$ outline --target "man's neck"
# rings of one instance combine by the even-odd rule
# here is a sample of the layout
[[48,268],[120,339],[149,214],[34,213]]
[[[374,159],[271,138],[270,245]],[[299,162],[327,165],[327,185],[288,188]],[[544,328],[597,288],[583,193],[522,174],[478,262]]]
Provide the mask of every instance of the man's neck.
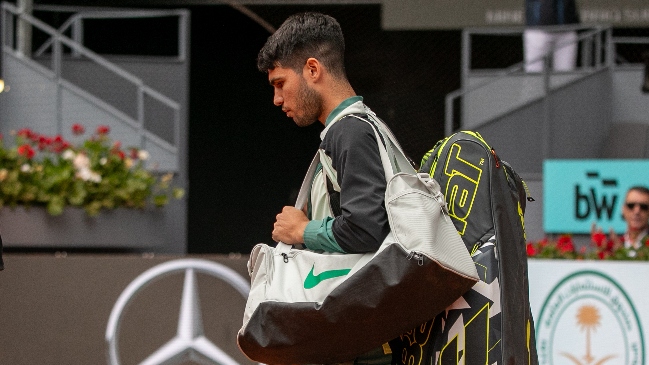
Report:
[[346,83],[336,83],[335,85],[327,94],[328,97],[323,98],[323,112],[319,119],[319,120],[324,126],[327,118],[333,110],[345,100],[351,97],[356,96],[355,92],[349,83],[345,82]]
[[647,227],[643,227],[642,229],[634,230],[629,229],[627,233],[630,241],[634,242],[642,235],[646,234],[647,230]]

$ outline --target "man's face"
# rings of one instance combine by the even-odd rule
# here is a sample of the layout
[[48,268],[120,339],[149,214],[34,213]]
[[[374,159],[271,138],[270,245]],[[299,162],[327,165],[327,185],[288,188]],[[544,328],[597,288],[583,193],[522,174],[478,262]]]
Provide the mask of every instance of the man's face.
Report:
[[623,208],[623,216],[627,224],[628,229],[631,230],[640,231],[646,229],[649,225],[649,195],[639,191],[631,190],[627,194]]
[[323,109],[323,104],[322,97],[314,90],[308,86],[306,81],[302,75],[297,73],[291,69],[278,66],[268,72],[269,81],[274,90],[274,96],[273,100],[274,104],[281,107],[288,117],[292,118],[298,126],[303,127],[311,125],[321,116]]

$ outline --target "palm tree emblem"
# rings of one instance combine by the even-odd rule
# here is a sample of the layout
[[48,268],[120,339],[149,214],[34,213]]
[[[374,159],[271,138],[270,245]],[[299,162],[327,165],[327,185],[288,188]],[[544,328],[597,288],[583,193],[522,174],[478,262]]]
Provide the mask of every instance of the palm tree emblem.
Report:
[[583,362],[573,355],[565,352],[559,353],[573,362],[577,365],[601,365],[618,355],[608,355],[598,360],[592,355],[591,348],[591,333],[596,331],[596,328],[601,324],[600,322],[601,316],[597,307],[590,305],[583,305],[578,310],[576,317],[578,326],[582,332],[586,331],[586,353],[583,357]]

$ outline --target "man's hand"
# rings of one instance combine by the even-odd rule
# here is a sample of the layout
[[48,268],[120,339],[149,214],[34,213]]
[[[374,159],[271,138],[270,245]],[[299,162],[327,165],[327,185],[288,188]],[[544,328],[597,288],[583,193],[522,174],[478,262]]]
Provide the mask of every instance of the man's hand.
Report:
[[282,242],[288,244],[302,244],[304,240],[303,235],[305,228],[309,222],[308,218],[303,211],[293,207],[287,206],[283,208],[281,213],[276,216],[276,220],[272,234],[272,239],[277,242]]

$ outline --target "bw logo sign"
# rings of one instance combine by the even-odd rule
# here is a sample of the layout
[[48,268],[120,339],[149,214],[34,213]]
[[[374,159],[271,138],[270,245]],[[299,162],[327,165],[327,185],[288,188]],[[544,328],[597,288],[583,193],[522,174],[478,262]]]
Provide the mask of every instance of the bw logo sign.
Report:
[[585,188],[579,185],[575,185],[575,203],[574,207],[575,214],[575,218],[579,220],[612,220],[614,210],[619,199],[617,192],[618,181],[615,179],[599,179],[599,172],[589,172],[586,174],[589,179],[595,180],[596,185],[601,185],[599,189],[592,187]]

